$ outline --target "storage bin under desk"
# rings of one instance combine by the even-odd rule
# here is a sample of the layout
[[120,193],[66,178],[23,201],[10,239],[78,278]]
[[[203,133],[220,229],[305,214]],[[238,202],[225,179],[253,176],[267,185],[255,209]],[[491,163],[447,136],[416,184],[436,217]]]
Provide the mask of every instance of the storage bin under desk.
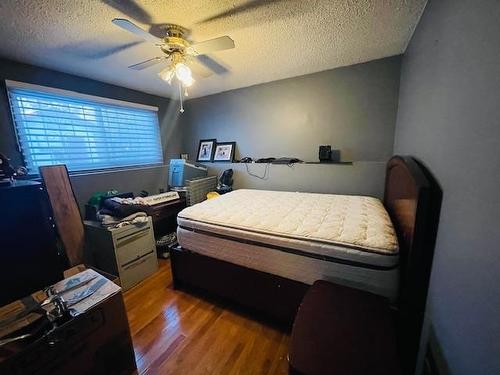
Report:
[[119,277],[123,290],[129,289],[156,271],[158,267],[153,229],[151,217],[147,217],[149,222],[137,225],[129,225],[119,228],[103,228],[99,222],[85,221],[86,237],[86,247],[96,267]]

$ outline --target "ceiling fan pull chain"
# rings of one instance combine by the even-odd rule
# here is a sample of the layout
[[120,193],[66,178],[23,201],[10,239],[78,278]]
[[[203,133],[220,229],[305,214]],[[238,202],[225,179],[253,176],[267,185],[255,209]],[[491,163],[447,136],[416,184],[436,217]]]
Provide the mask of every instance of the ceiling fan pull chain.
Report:
[[182,89],[182,85],[180,81],[178,83],[179,89],[180,105],[180,113],[184,113],[183,100]]

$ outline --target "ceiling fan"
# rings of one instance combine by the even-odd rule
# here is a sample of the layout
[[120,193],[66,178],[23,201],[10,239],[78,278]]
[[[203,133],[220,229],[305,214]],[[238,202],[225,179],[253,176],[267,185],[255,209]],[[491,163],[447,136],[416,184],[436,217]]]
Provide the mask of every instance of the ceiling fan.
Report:
[[191,86],[195,81],[192,75],[192,69],[196,75],[202,77],[207,77],[213,74],[214,70],[203,63],[203,58],[205,54],[223,50],[231,49],[235,47],[234,41],[228,36],[224,36],[197,43],[191,43],[188,38],[189,36],[189,30],[181,26],[174,24],[167,24],[163,25],[166,37],[160,38],[144,30],[127,19],[117,18],[112,20],[113,24],[144,39],[145,40],[154,44],[161,50],[162,55],[129,66],[130,69],[136,70],[140,70],[148,68],[162,62],[167,62],[168,66],[159,73],[160,78],[172,85],[175,80],[178,84],[181,103],[181,107],[180,111],[184,112],[182,101],[183,93],[187,96],[187,88]]
[[[235,47],[234,41],[227,36],[198,43],[191,43],[189,39],[189,30],[179,25],[155,23],[151,14],[141,5],[139,0],[100,0],[101,2],[118,11],[148,28],[149,33],[128,20],[119,18],[114,19],[113,23],[122,28],[139,36],[145,40],[151,42],[159,47],[164,54],[131,66],[130,69],[141,70],[162,62],[169,62],[169,67],[160,72],[160,76],[168,82],[178,81],[181,104],[181,112],[183,112],[182,101],[182,91],[187,95],[187,87],[194,82],[191,71],[198,77],[207,77],[214,73],[223,74],[227,72],[227,68],[206,54]],[[248,25],[275,19],[277,13],[285,17],[306,12],[311,10],[310,4],[301,0],[239,0],[229,9],[222,9],[218,13],[210,15],[206,18],[193,23],[196,26],[215,23],[223,20],[225,25],[237,22],[239,26]],[[98,51],[91,57],[105,57],[128,48],[137,43],[129,43],[107,51]],[[258,13],[258,9],[272,7],[273,12]],[[175,68],[179,66],[178,72]]]

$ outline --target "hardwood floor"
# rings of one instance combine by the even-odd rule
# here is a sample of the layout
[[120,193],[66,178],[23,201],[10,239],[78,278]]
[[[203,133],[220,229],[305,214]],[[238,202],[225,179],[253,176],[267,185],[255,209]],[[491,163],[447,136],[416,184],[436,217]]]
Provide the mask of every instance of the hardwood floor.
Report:
[[286,374],[288,370],[287,357],[289,338],[288,334],[262,322],[256,321],[242,314],[184,292],[173,290],[169,260],[160,260],[160,270],[137,286],[124,293],[125,303],[130,324],[139,374],[221,374]]

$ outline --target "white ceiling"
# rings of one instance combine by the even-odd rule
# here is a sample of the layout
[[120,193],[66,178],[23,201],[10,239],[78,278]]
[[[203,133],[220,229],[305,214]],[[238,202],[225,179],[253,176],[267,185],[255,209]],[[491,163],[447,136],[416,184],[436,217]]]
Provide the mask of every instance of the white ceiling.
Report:
[[[163,66],[156,66],[139,72],[130,70],[126,66],[160,55],[156,47],[113,25],[110,21],[116,17],[127,18],[147,30],[154,23],[176,23],[192,29],[191,39],[196,42],[228,34],[235,41],[236,49],[216,53],[210,56],[230,71],[224,74],[197,80],[191,90],[191,98],[228,90],[353,64],[403,53],[425,6],[426,0],[252,0],[201,0],[195,1],[179,0],[0,0],[0,56],[94,79],[162,96],[171,96],[171,88],[156,76]],[[134,46],[106,57],[100,56],[106,51],[130,43]],[[116,9],[122,7],[135,8],[135,19]],[[224,12],[230,13],[225,16],[210,18]]]

